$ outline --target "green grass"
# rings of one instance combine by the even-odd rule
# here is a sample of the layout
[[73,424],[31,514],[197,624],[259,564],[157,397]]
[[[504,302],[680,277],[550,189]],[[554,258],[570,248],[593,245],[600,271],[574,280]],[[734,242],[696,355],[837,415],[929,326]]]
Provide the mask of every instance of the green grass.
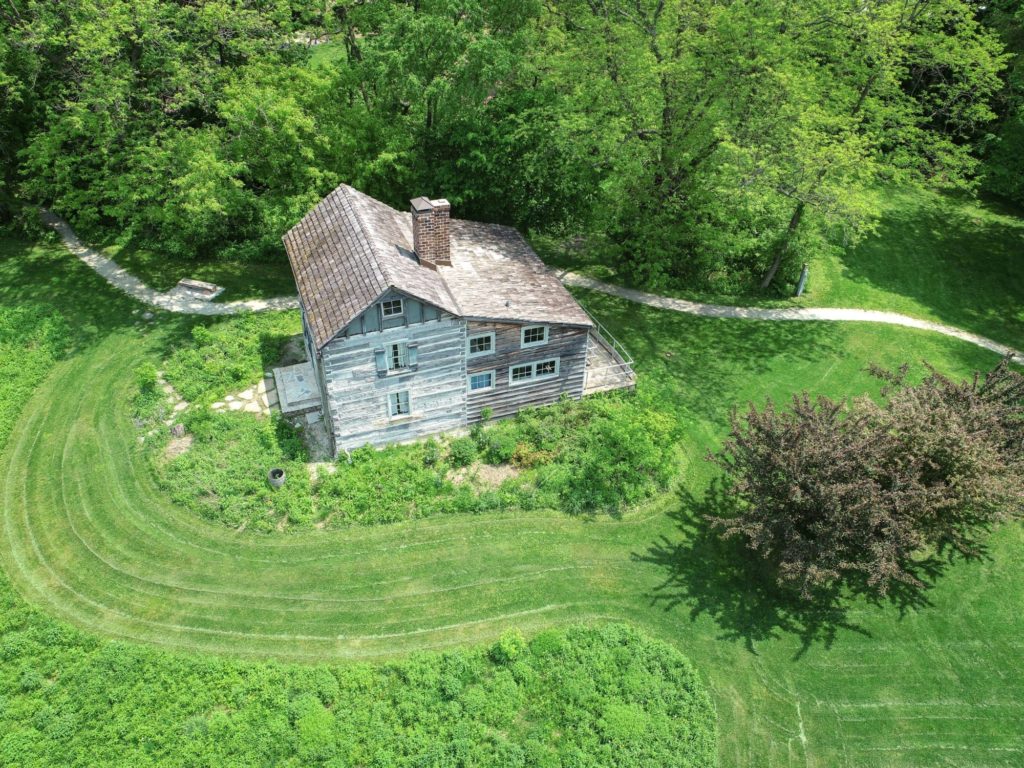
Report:
[[[806,293],[800,298],[765,297],[761,294],[725,295],[682,289],[663,291],[668,295],[711,303],[775,307],[806,306],[847,307],[886,310],[961,327],[1017,348],[1024,348],[1024,234],[1024,219],[999,206],[930,192],[884,190],[875,194],[882,213],[877,231],[846,252],[837,252],[812,263]],[[548,248],[543,251],[546,259],[564,268],[576,269],[600,279],[629,284],[608,267],[589,263],[584,254]]]
[[[836,396],[860,393],[874,386],[862,369],[869,360],[888,365],[925,357],[945,372],[961,374],[994,364],[996,356],[935,334],[863,324],[767,323],[705,319],[637,307],[602,295],[586,295],[587,304],[638,359],[641,386],[679,412],[685,425],[683,487],[620,519],[574,519],[557,512],[446,517],[277,538],[240,535],[201,521],[172,504],[147,472],[129,418],[133,368],[167,345],[166,332],[108,320],[94,342],[57,367],[29,401],[0,460],[2,565],[20,592],[48,612],[97,634],[201,655],[211,653],[314,663],[401,657],[411,652],[492,641],[509,626],[531,633],[577,621],[628,620],[678,647],[697,665],[717,705],[722,766],[1012,766],[1024,755],[1024,673],[1020,672],[1024,535],[1019,524],[996,531],[983,558],[951,564],[921,601],[898,605],[854,600],[838,606],[806,606],[782,600],[745,554],[708,537],[695,516],[709,507],[704,493],[713,475],[702,455],[720,442],[731,405],[807,389]],[[77,263],[51,257],[55,281],[80,279]],[[111,300],[95,279],[84,301]],[[25,291],[0,281],[0,302]]]
[[205,260],[183,261],[155,251],[130,244],[123,246],[114,244],[101,249],[103,253],[151,287],[160,291],[171,290],[182,278],[193,278],[213,283],[225,289],[216,302],[295,295],[297,291],[290,267],[282,251],[280,259],[273,261],[259,261]]

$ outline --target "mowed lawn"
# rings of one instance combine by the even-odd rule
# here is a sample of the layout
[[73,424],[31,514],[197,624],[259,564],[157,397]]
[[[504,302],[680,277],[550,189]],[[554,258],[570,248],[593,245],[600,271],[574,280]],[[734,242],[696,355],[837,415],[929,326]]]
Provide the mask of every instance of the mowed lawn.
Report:
[[492,640],[508,626],[530,632],[579,620],[626,619],[677,645],[695,662],[716,700],[722,766],[1018,766],[1024,759],[1024,534],[1017,524],[995,532],[983,558],[951,564],[919,603],[901,605],[854,600],[825,609],[782,601],[744,552],[707,537],[698,515],[714,506],[704,495],[714,475],[702,457],[722,439],[732,405],[807,389],[833,395],[855,395],[875,387],[862,369],[869,361],[890,365],[927,359],[948,373],[963,374],[995,364],[995,355],[933,334],[872,325],[769,323],[704,319],[642,308],[596,294],[580,294],[585,303],[635,354],[642,396],[656,397],[678,411],[686,426],[680,488],[622,518],[573,519],[559,513],[454,516],[386,526],[279,536],[238,535],[186,515],[161,496],[143,463],[128,412],[133,368],[178,334],[182,321],[161,314],[153,325],[138,321],[131,305],[57,248],[7,244],[0,262],[0,303],[44,300],[69,309],[81,333],[77,353],[59,365],[28,402],[0,459],[0,561],[20,592],[49,613],[102,635],[189,652],[316,662],[391,658],[418,651]]
[[[800,299],[762,292],[734,295],[687,290],[664,290],[665,294],[698,301],[730,305],[780,307],[838,307],[886,310],[963,328],[1019,349],[1024,346],[1024,219],[996,203],[987,203],[926,191],[884,189],[874,193],[881,216],[875,232],[866,236],[854,247],[811,260],[807,289]],[[551,247],[544,250],[545,257],[564,268],[571,268],[614,283],[629,284],[629,280],[582,254]]]

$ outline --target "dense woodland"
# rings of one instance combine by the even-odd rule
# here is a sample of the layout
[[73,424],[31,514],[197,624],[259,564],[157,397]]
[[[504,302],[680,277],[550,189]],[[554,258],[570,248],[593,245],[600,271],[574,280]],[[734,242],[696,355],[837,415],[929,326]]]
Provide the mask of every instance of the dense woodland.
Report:
[[800,263],[871,231],[878,200],[867,192],[881,185],[928,185],[960,191],[985,190],[1022,203],[1024,170],[1024,17],[1016,0],[803,0],[797,3],[672,0],[423,0],[385,3],[362,0],[71,0],[59,3],[11,0],[0,5],[0,205],[7,220],[32,220],[31,204],[50,204],[91,237],[131,239],[174,259],[281,259],[280,234],[342,180],[400,207],[419,193],[448,196],[460,216],[500,221],[565,237],[582,234],[590,250],[636,283],[734,290],[791,281]]

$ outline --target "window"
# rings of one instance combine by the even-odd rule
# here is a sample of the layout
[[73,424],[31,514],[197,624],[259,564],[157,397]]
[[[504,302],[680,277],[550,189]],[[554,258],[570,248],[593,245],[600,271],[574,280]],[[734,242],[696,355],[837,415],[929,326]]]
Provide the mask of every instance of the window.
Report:
[[535,374],[538,378],[557,374],[558,366],[555,360],[540,362],[536,364]]
[[527,347],[543,345],[548,341],[548,326],[532,326],[530,327],[524,327],[521,332],[521,347],[525,348]]
[[486,372],[476,373],[468,375],[469,387],[469,391],[477,391],[493,389],[495,376],[495,371],[488,371]]
[[386,344],[374,349],[374,358],[378,377],[383,377],[396,373],[401,374],[417,369],[418,355],[418,344],[414,342],[399,341]]
[[409,362],[407,345],[402,342],[387,344],[387,366],[389,371],[400,370],[409,367]]
[[519,365],[511,367],[509,376],[510,384],[521,384],[541,379],[550,378],[558,375],[559,369],[559,358],[534,363]]
[[389,409],[389,413],[391,417],[395,417],[407,415],[411,414],[409,395],[409,391],[402,391],[392,393],[388,395]]
[[531,379],[533,376],[533,364],[527,365],[515,366],[510,369],[510,383],[519,383]]
[[401,299],[384,300],[381,304],[382,316],[386,318],[389,317],[399,316],[403,314],[403,303]]
[[493,354],[495,346],[494,344],[495,334],[493,332],[484,334],[468,337],[468,356],[471,357],[489,354]]

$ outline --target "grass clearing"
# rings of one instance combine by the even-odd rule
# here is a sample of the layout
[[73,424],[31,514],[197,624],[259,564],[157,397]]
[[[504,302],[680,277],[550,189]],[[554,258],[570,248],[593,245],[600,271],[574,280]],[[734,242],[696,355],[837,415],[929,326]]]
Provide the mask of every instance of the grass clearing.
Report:
[[291,271],[282,247],[280,258],[272,261],[204,260],[186,261],[130,243],[110,243],[100,247],[103,254],[156,290],[169,291],[182,279],[191,278],[213,283],[224,288],[224,292],[216,298],[216,302],[295,295],[297,291]]
[[[877,232],[846,252],[837,252],[812,263],[806,291],[801,298],[766,297],[762,294],[727,295],[685,290],[663,291],[666,295],[717,304],[774,307],[841,307],[885,310],[960,327],[1018,348],[1024,345],[1024,278],[1024,219],[997,205],[926,191],[886,190],[875,193],[883,213]],[[541,251],[547,260],[561,267],[575,269],[602,280],[629,285],[611,269],[591,263],[578,251],[563,251],[550,245]]]
[[[829,611],[784,601],[742,553],[709,537],[696,517],[708,502],[704,493],[713,472],[702,456],[722,438],[729,407],[748,400],[781,399],[802,388],[839,397],[872,389],[863,365],[928,359],[941,370],[960,375],[995,364],[996,356],[935,334],[863,324],[765,323],[699,318],[642,308],[606,296],[586,293],[584,301],[637,358],[642,388],[681,414],[685,485],[618,520],[573,518],[556,512],[451,516],[274,538],[240,534],[204,522],[172,503],[147,472],[130,423],[131,372],[165,345],[164,333],[131,324],[110,320],[95,340],[58,366],[28,402],[0,459],[2,565],[20,592],[46,611],[106,637],[145,642],[207,659],[206,653],[307,662],[393,658],[424,650],[493,642],[511,626],[531,635],[578,621],[627,620],[682,650],[701,671],[716,705],[722,766],[1014,766],[1024,753],[1024,676],[1018,669],[1024,625],[1019,598],[1024,588],[1024,528],[1010,525],[995,532],[983,558],[951,564],[919,605],[875,605],[859,599]],[[70,257],[50,263],[54,280],[75,276],[78,265]],[[117,301],[93,275],[85,300]],[[245,681],[261,674],[262,665],[236,662]],[[0,283],[0,301],[29,290]]]

